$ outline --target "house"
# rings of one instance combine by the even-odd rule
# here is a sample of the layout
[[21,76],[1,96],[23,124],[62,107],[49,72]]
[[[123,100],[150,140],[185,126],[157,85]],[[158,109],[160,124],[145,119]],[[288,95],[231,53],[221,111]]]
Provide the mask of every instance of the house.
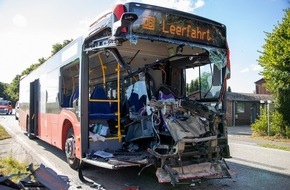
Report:
[[[265,81],[263,78],[255,82],[256,88],[256,93],[244,93],[230,92],[226,92],[225,99],[225,110],[226,122],[227,126],[238,126],[249,125],[255,122],[258,117],[259,117],[261,109],[267,105],[269,101],[273,102],[273,98],[270,93],[266,90],[264,86]],[[188,95],[189,98],[195,99],[199,99],[200,94],[198,90]],[[273,108],[273,104],[270,104],[270,107]]]
[[256,90],[256,94],[270,94],[270,92],[264,87],[265,81],[265,79],[263,78],[255,82]]
[[273,98],[268,94],[243,93],[227,92],[226,93],[225,101],[226,109],[226,120],[227,126],[249,125],[254,122],[258,117],[260,115],[261,103],[264,103],[270,100],[273,101]]
[[[250,125],[252,122],[253,124],[260,114],[260,111],[262,107],[266,106],[269,102],[273,102],[273,98],[268,90],[264,87],[265,81],[263,78],[255,82],[256,89],[256,93],[241,93],[227,92],[225,97],[226,103],[225,101],[226,109],[226,121],[228,126],[249,125]],[[271,108],[272,106],[273,108],[273,104],[269,104]]]

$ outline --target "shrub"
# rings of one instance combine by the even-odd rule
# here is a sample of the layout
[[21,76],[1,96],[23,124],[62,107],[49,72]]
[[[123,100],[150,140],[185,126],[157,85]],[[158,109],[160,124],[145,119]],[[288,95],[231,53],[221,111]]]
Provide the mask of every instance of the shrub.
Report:
[[255,120],[257,121],[251,125],[252,130],[254,134],[259,136],[263,136],[267,135],[267,128],[268,124],[267,115],[266,109],[261,109],[261,113],[259,119]]
[[276,110],[271,114],[270,132],[270,136],[283,137],[287,136],[286,135],[285,127],[286,125],[283,119],[283,115]]
[[[285,119],[284,121],[283,119],[283,115],[276,110],[270,112],[270,128],[269,135],[281,138],[290,138],[290,127],[286,125]],[[267,136],[268,134],[268,119],[267,110],[265,109],[261,109],[261,113],[260,117],[256,122],[251,125],[252,130],[255,135],[262,136]]]
[[289,125],[286,129],[286,138],[290,139],[290,128]]

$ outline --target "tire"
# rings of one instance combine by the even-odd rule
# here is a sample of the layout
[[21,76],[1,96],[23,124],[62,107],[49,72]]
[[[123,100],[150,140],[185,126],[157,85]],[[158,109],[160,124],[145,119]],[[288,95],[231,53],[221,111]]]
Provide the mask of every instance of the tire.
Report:
[[28,138],[31,139],[31,140],[36,138],[34,134],[28,133],[27,134]]
[[31,140],[36,138],[34,134],[32,134],[28,131],[30,123],[29,122],[29,117],[27,117],[26,124],[26,129],[28,138],[31,139]]
[[65,143],[65,154],[67,161],[67,162],[72,169],[76,170],[78,169],[80,164],[80,160],[76,157],[75,152],[75,144],[74,135],[72,131],[72,129],[70,129],[67,136]]

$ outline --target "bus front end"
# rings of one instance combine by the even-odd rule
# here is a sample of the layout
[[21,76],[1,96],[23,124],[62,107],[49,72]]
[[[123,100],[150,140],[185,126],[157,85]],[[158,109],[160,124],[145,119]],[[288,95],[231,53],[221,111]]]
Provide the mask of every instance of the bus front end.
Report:
[[[226,27],[219,23],[194,15],[174,10],[148,5],[136,3],[127,3],[123,5],[117,5],[115,9],[92,24],[84,43],[85,60],[88,67],[83,74],[88,78],[82,82],[81,91],[90,93],[91,89],[96,89],[104,95],[97,97],[97,92],[92,91],[89,101],[83,99],[81,103],[83,109],[90,110],[82,113],[88,113],[88,123],[84,117],[81,124],[82,135],[89,135],[89,142],[82,137],[82,154],[91,156],[84,156],[83,161],[99,166],[114,169],[130,166],[141,166],[145,168],[153,165],[157,166],[156,175],[160,183],[167,183],[178,184],[180,180],[196,178],[222,178],[231,176],[224,158],[230,157],[225,119],[224,95],[230,70],[229,53],[226,38]],[[102,135],[94,130],[100,123],[108,128],[110,132]],[[92,107],[97,106],[105,107],[104,101],[109,107],[105,113],[99,113]],[[98,157],[102,157],[100,150],[106,150],[107,156],[100,164]],[[93,133],[97,133],[99,139],[92,142]],[[96,145],[101,140],[104,146]],[[104,142],[111,145],[106,146]]]

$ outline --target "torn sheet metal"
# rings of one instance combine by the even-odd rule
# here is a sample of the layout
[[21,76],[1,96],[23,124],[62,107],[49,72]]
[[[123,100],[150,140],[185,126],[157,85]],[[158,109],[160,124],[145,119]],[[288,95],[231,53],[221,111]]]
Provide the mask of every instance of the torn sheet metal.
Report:
[[50,168],[46,167],[42,164],[35,170],[33,170],[32,165],[32,163],[29,167],[29,169],[32,173],[36,179],[38,181],[42,184],[49,189],[66,190],[70,187],[68,183],[63,177],[59,175],[54,171]]
[[179,141],[187,137],[188,138],[197,138],[204,134],[208,131],[208,129],[207,125],[203,124],[200,119],[200,117],[195,115],[196,116],[187,116],[189,117],[185,120],[176,119],[172,120],[169,119],[167,123],[167,127],[175,141]]
[[218,161],[220,162],[212,163],[208,162],[180,167],[175,167],[171,168],[171,173],[164,169],[160,168],[157,169],[156,173],[159,183],[169,183],[169,182],[173,183],[173,179],[175,182],[176,180],[171,178],[176,178],[178,183],[179,180],[191,179],[196,178],[226,178],[231,177],[231,176],[223,162]]

